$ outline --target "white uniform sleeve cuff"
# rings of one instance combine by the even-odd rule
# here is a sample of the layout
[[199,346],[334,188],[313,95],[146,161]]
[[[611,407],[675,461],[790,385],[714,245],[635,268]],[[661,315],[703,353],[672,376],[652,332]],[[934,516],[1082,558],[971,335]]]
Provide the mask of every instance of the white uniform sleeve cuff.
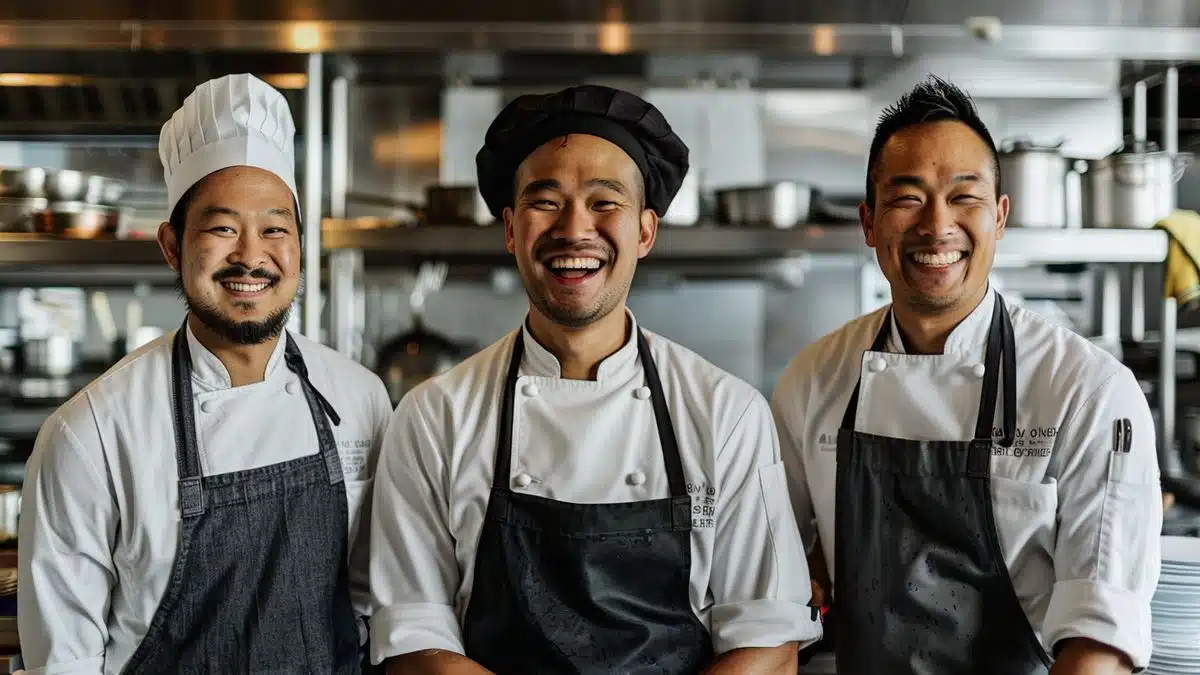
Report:
[[420,651],[437,649],[465,655],[460,629],[451,607],[439,604],[407,604],[389,607],[376,612],[371,620],[371,662],[376,665],[391,657]]
[[719,655],[738,648],[775,647],[790,642],[798,642],[801,649],[820,640],[823,631],[819,620],[813,620],[811,607],[797,603],[775,600],[755,600],[714,606],[710,615],[710,630],[714,651]]
[[28,675],[102,675],[104,664],[104,657],[90,657],[68,662],[50,664],[40,668],[32,668],[21,671]]
[[1089,580],[1060,581],[1054,585],[1043,629],[1046,643],[1052,651],[1057,643],[1070,638],[1087,638],[1121,651],[1131,659],[1136,672],[1147,667],[1152,653],[1150,601],[1148,597]]

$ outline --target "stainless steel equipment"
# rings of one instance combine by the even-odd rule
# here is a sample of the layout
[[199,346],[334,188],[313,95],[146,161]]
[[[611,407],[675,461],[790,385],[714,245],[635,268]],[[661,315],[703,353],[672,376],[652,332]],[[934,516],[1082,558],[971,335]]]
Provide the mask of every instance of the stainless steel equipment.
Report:
[[84,202],[52,202],[47,209],[32,215],[32,229],[36,232],[66,238],[88,239],[116,237],[120,231],[123,215],[122,210],[116,207],[96,205]]
[[421,266],[410,299],[414,324],[411,330],[392,339],[380,348],[377,362],[376,371],[383,380],[393,404],[398,404],[405,394],[418,384],[455,366],[474,351],[471,345],[457,342],[447,337],[427,330],[423,325],[422,312],[425,297],[430,293],[436,292],[444,282],[449,267],[444,263],[426,263]]
[[809,185],[788,181],[780,181],[761,186],[732,188],[716,191],[717,215],[719,222],[726,225],[747,226],[767,226],[779,229],[789,229],[808,222],[816,195],[815,189]]
[[1082,207],[1070,197],[1076,192],[1070,189],[1070,182],[1079,180],[1080,175],[1073,167],[1075,160],[1065,157],[1061,150],[1064,141],[1046,145],[1039,145],[1026,138],[1007,140],[998,155],[1002,191],[1009,196],[1010,209],[1007,221],[1008,226],[1038,228],[1064,228],[1081,220],[1072,218],[1072,214],[1078,214]]
[[118,204],[126,189],[124,181],[67,169],[53,170],[36,167],[0,168],[0,196],[15,199],[44,198],[52,202],[81,202],[85,204],[113,206]]
[[62,332],[54,332],[44,337],[32,339],[23,339],[20,345],[21,359],[21,372],[27,376],[57,378],[67,377],[72,374],[76,367],[78,358],[77,345],[70,334]]
[[35,215],[47,209],[50,202],[44,198],[11,198],[0,197],[0,232],[8,232],[27,233],[33,231],[33,219]]
[[1092,226],[1106,228],[1149,228],[1170,214],[1176,207],[1176,184],[1193,158],[1187,153],[1172,154],[1158,149],[1155,143],[1147,141],[1127,141],[1123,147],[1107,157],[1091,163],[1084,185],[1084,202],[1087,206],[1087,222]]

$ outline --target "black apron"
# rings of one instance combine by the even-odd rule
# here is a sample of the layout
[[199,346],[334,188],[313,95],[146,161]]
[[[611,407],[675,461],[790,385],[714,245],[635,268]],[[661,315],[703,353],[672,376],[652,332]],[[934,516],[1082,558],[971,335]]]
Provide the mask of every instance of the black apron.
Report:
[[[838,672],[856,675],[1030,675],[1047,673],[1051,660],[1039,642],[1017,598],[1001,550],[994,521],[990,481],[992,434],[1003,354],[1003,446],[1012,446],[1015,426],[1016,393],[1014,332],[1004,303],[997,292],[987,341],[983,387],[973,441],[920,441],[886,437],[854,431],[859,391],[857,384],[844,415],[837,442],[835,545],[836,656]],[[870,351],[884,352],[891,321],[890,316],[879,330]]]
[[[194,417],[191,358],[184,327],[175,335],[172,370],[182,537],[167,586],[146,635],[122,672],[126,674],[202,673],[355,675],[361,672],[359,634],[347,584],[347,540],[348,508],[341,463],[327,416],[338,423],[337,413],[309,381],[303,357],[291,337],[286,335],[285,362],[299,376],[319,441],[319,452],[293,460],[228,474],[202,476]],[[294,424],[280,419],[264,423]]]
[[[509,490],[515,389],[523,350],[522,333],[518,331],[504,389],[493,485],[477,550],[472,589],[463,631],[467,657],[500,675],[577,673],[584,674],[695,674],[712,663],[713,653],[708,631],[693,612],[689,598],[692,504],[687,492],[679,450],[657,371],[643,335],[638,331],[638,351],[650,392],[671,494],[666,499],[611,504],[572,504]],[[626,454],[627,448],[612,448],[613,455]]]

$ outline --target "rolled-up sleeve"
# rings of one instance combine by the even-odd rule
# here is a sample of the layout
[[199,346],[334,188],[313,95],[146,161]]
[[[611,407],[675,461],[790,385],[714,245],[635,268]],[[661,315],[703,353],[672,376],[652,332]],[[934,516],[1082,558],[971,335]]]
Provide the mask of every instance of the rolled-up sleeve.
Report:
[[714,603],[711,614],[711,634],[715,650],[720,654],[737,648],[771,647],[794,641],[803,647],[821,638],[822,626],[812,618],[810,580],[802,543],[789,500],[784,468],[780,458],[778,440],[769,406],[761,396],[755,396],[736,424],[716,457],[721,482],[717,502],[713,562],[710,583]]
[[1058,435],[1055,453],[1062,457],[1058,480],[1058,534],[1054,551],[1055,582],[1043,629],[1046,643],[1052,647],[1069,638],[1088,638],[1123,652],[1139,670],[1147,666],[1152,652],[1150,603],[1158,581],[1161,551],[1160,536],[1163,517],[1154,423],[1144,394],[1129,369],[1122,367],[1070,413]]
[[453,602],[460,580],[453,539],[447,523],[446,466],[440,445],[420,409],[419,390],[412,391],[400,402],[385,433],[376,480],[372,513],[370,579],[373,613],[371,624],[372,660],[375,665],[390,657],[432,648],[464,653],[461,631],[455,616]]
[[118,514],[99,447],[86,447],[57,414],[44,424],[27,465],[27,475],[23,486],[18,551],[18,624],[23,662],[29,675],[98,674],[103,671],[111,590],[117,577],[111,554],[118,525]]

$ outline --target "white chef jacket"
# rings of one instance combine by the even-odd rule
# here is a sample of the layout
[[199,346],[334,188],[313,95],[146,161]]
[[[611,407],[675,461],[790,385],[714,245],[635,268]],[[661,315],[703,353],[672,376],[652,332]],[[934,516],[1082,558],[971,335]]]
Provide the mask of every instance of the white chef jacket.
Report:
[[[171,391],[172,331],[129,355],[52,414],[42,426],[27,467],[19,532],[19,626],[23,660],[31,673],[119,673],[145,635],[165,589],[175,561],[181,525],[178,504],[176,444]],[[223,364],[196,340],[189,327],[187,337],[192,359],[195,417],[202,473],[212,475],[240,471],[294,459],[319,452],[315,426],[298,378],[284,363],[285,340],[280,338],[261,382],[233,388]],[[338,412],[342,424],[332,427],[343,466],[349,513],[351,599],[358,616],[369,616],[366,557],[368,528],[358,528],[360,519],[369,515],[369,494],[381,439],[392,407],[380,378],[343,355],[298,335],[292,335],[306,361],[310,380]]]
[[[1018,598],[1036,634],[1047,647],[1071,637],[1088,637],[1127,653],[1137,667],[1145,667],[1151,655],[1151,601],[1159,574],[1162,509],[1154,425],[1147,400],[1129,368],[1076,333],[1008,302],[1016,346],[1017,401],[1016,436],[1013,448],[993,445],[991,491],[998,537]],[[850,322],[800,352],[779,379],[773,401],[795,511],[808,549],[819,539],[832,578],[836,479],[836,436],[853,389],[861,375],[856,431],[908,439],[965,441],[973,438],[982,389],[983,357],[995,304],[991,288],[982,302],[947,338],[943,355],[908,355],[893,321],[886,354],[867,353],[889,310],[888,306]],[[1128,419],[1133,429],[1129,452],[1114,453],[1114,421]],[[1004,404],[998,399],[992,434],[999,439]]]
[[[492,485],[502,393],[516,334],[515,330],[455,368],[414,388],[399,404],[385,437],[375,493],[370,575],[374,614],[371,627],[373,661],[430,648],[464,653],[462,627],[471,592],[476,552]],[[696,616],[709,629],[717,654],[734,648],[776,646],[792,640],[807,644],[820,638],[820,625],[811,621],[809,579],[802,545],[789,503],[776,433],[766,399],[746,383],[722,371],[685,348],[647,331],[646,338],[656,363],[677,436],[686,483],[693,502],[692,559],[689,596]],[[524,350],[514,403],[511,486],[516,492],[576,503],[604,503],[661,499],[670,493],[652,408],[638,354],[634,322],[628,343],[600,364],[595,381],[562,379],[558,360],[524,329]]]

